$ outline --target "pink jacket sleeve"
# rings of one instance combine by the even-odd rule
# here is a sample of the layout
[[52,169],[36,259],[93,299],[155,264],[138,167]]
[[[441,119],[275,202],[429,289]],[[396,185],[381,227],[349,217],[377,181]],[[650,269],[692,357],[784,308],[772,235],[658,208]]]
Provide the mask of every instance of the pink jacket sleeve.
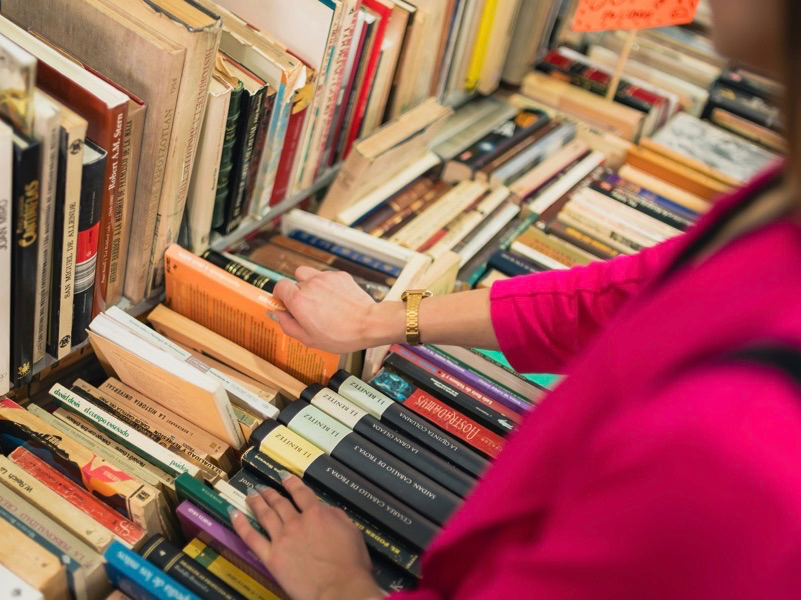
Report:
[[601,433],[576,449],[581,465],[565,482],[544,523],[521,523],[513,530],[488,533],[481,545],[481,569],[453,567],[457,573],[445,589],[423,581],[419,590],[391,596],[393,600],[524,598],[591,600],[699,598],[767,598],[778,600],[797,598],[801,584],[801,479],[797,466],[801,456],[801,411],[798,406],[798,390],[791,381],[770,371],[729,366],[698,369],[652,395],[650,401],[612,421]]
[[625,256],[609,261],[601,261],[568,270],[558,270],[515,278],[494,283],[491,292],[491,320],[501,349],[514,368],[521,372],[540,372],[563,373],[566,362],[584,347],[594,334],[605,326],[627,300],[638,292],[670,263],[682,241],[682,237],[678,237],[632,256]]

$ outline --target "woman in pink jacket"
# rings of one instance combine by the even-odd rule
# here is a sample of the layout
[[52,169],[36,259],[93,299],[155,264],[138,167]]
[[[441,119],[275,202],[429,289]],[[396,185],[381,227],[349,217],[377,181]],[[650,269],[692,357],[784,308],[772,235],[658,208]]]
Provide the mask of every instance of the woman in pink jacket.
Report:
[[[786,166],[764,174],[716,207],[687,235],[637,255],[566,271],[549,272],[496,283],[492,289],[425,299],[420,306],[420,332],[424,342],[500,348],[518,370],[562,372],[570,375],[523,423],[475,490],[426,552],[420,589],[396,597],[411,600],[447,598],[640,599],[668,598],[798,600],[801,596],[801,198],[797,178],[801,171],[799,80],[801,60],[801,3],[793,0],[712,0],[719,51],[772,72],[786,83],[788,136],[793,153]],[[297,477],[284,482],[300,510],[271,490],[249,500],[272,541],[256,533],[239,514],[234,525],[293,598],[373,599],[381,596],[370,577],[369,558],[358,532],[338,511],[321,506]],[[281,282],[276,290],[290,311],[281,321],[286,332],[311,345],[341,352],[405,340],[405,309],[403,303],[374,304],[347,276],[300,269],[297,285]]]

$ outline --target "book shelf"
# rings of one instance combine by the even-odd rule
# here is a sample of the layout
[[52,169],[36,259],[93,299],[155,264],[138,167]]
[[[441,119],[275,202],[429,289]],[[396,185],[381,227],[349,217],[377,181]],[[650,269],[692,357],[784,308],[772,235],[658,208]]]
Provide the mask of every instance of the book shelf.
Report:
[[248,216],[236,230],[225,236],[217,235],[212,238],[210,248],[217,251],[224,251],[287,212],[293,209],[306,199],[328,186],[333,180],[339,171],[341,163],[330,168],[321,175],[314,184],[308,188],[291,195],[272,207],[263,216]]

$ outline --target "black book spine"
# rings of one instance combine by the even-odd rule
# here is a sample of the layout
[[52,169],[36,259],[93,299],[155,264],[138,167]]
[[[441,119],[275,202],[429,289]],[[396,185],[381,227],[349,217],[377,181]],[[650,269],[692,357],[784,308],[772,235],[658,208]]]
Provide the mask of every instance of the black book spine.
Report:
[[424,369],[397,354],[392,353],[385,360],[384,364],[406,376],[422,390],[427,392],[499,435],[506,435],[512,431],[513,426],[504,416],[430,374]]
[[443,524],[459,506],[460,501],[458,497],[418,471],[399,460],[317,408],[300,399],[285,408],[278,416],[279,422],[325,451],[339,461],[437,524]]
[[242,110],[238,133],[237,133],[239,148],[235,153],[234,169],[231,182],[231,190],[226,208],[224,230],[227,235],[236,229],[242,221],[244,214],[248,175],[253,154],[261,115],[264,107],[264,96],[266,92],[266,87],[264,87],[251,96],[244,95],[242,101]]
[[546,270],[545,268],[532,262],[523,257],[505,250],[498,250],[490,257],[489,266],[509,276],[518,276],[541,272]]
[[51,297],[49,310],[46,351],[55,358],[58,354],[59,335],[60,298],[63,292],[61,284],[62,275],[61,271],[63,254],[66,184],[67,149],[66,146],[68,135],[63,129],[60,133],[60,142],[58,160],[58,177],[57,184],[53,234],[52,238],[53,248],[51,284]]
[[277,461],[284,467],[315,487],[321,488],[362,514],[381,528],[400,538],[415,548],[423,550],[427,547],[439,531],[438,527],[414,510],[368,481],[361,475],[324,453],[312,443],[271,419],[267,419],[251,434],[251,441],[258,446],[260,452]]
[[240,594],[199,563],[195,561],[167,540],[160,533],[150,538],[139,552],[143,557],[191,591],[208,600],[246,600],[244,596]]
[[13,386],[24,385],[31,381],[33,372],[34,310],[36,295],[36,274],[39,237],[38,233],[40,186],[40,143],[26,140],[15,134],[14,139],[12,197],[13,201],[12,216],[14,227],[12,251],[12,280],[5,285],[12,284],[11,309],[11,381]]
[[99,223],[102,206],[103,188],[107,155],[105,151],[87,139],[85,143],[85,148],[94,150],[93,159],[84,162],[81,185],[81,190],[74,286],[72,341],[73,345],[79,344],[87,338],[86,330],[91,322],[99,235]]
[[344,371],[339,371],[329,383],[337,392],[374,416],[390,427],[416,441],[475,478],[480,477],[489,466],[489,462],[463,442],[450,435],[366,383]]
[[430,451],[417,442],[401,434],[384,424],[379,420],[344,397],[327,388],[317,385],[313,385],[303,391],[302,398],[373,443],[460,497],[464,498],[475,485],[475,480]]
[[[328,505],[342,509],[348,517],[361,532],[372,556],[381,555],[397,566],[417,577],[420,577],[420,554],[408,548],[406,544],[395,539],[376,528],[374,524],[348,506],[313,484],[309,486],[320,501]],[[228,482],[234,487],[245,494],[259,485],[268,485],[289,499],[289,495],[283,486],[280,476],[281,467],[255,448],[251,448],[242,455],[243,469],[232,476]]]
[[209,249],[203,253],[202,258],[248,283],[262,290],[272,293],[277,282],[270,278],[256,273],[238,262],[229,259],[219,252]]

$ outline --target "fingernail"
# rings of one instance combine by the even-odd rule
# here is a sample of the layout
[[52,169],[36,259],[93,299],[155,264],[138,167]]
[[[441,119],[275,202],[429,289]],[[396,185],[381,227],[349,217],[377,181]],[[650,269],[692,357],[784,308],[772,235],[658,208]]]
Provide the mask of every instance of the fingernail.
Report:
[[256,487],[257,492],[261,494],[268,490],[273,489],[268,486],[259,484]]
[[227,509],[229,517],[232,519],[239,514],[240,511],[234,507],[230,505]]
[[247,496],[250,497],[255,497],[260,495],[260,490],[259,490],[252,488],[248,488],[247,492]]
[[284,482],[291,478],[293,475],[289,471],[283,470],[279,470],[279,476],[282,482]]

